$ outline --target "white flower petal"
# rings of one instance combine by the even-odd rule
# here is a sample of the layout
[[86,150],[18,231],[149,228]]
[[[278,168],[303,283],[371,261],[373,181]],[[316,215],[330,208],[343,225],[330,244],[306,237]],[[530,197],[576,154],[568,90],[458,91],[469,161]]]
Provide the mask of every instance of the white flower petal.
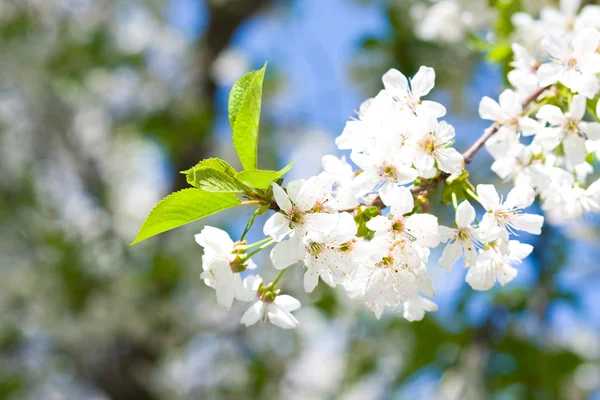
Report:
[[292,329],[298,326],[299,324],[298,320],[291,314],[283,310],[272,303],[267,306],[267,316],[270,322],[274,325],[281,328],[286,329]]
[[304,288],[307,293],[310,293],[314,290],[318,283],[319,277],[319,272],[317,269],[313,268],[307,268],[307,269],[304,275]]
[[526,136],[530,136],[536,134],[541,127],[541,126],[538,121],[528,117],[522,117],[520,118],[519,119],[519,126],[523,135]]
[[315,213],[313,214],[308,214],[304,216],[305,220],[305,226],[310,230],[320,233],[325,234],[329,233],[337,226],[339,219],[339,214],[321,213]]
[[292,207],[290,200],[287,193],[276,183],[272,183],[273,194],[276,202],[280,209],[285,212],[289,211]]
[[499,99],[499,104],[501,108],[505,113],[511,117],[515,117],[521,114],[522,110],[522,106],[520,98],[517,93],[510,89],[506,89],[500,94]]
[[399,91],[406,93],[409,91],[408,81],[404,75],[399,71],[395,69],[390,69],[383,75],[382,79],[385,89],[389,91],[393,94]]
[[498,194],[494,186],[489,184],[480,184],[476,186],[477,195],[482,204],[486,210],[493,210],[497,209],[500,205],[500,199]]
[[232,251],[234,244],[228,233],[223,230],[209,226],[205,226],[200,233],[194,236],[196,242],[205,249],[205,254],[209,254],[212,256],[227,256]]
[[276,211],[265,223],[263,229],[263,233],[268,236],[270,236],[276,241],[280,241],[286,236],[290,229],[289,226],[290,221],[282,214]]
[[600,123],[592,122],[581,122],[580,125],[581,130],[584,132],[587,137],[588,140],[600,140]]
[[542,147],[547,151],[551,151],[555,149],[560,143],[563,137],[564,133],[562,128],[541,128],[537,135],[535,137],[534,142]]
[[582,55],[586,53],[595,53],[597,49],[598,45],[600,41],[600,32],[594,28],[590,27],[580,30],[575,36],[572,41],[573,51],[575,54]]
[[541,234],[541,230],[544,221],[544,217],[540,215],[532,214],[517,214],[511,218],[511,223],[516,229],[524,231],[529,233],[538,235]]
[[292,199],[297,206],[303,211],[308,211],[313,208],[318,200],[323,199],[326,195],[328,190],[327,186],[327,182],[321,179],[317,176],[313,176],[306,181],[301,188],[299,193],[296,198]]
[[573,165],[577,165],[585,162],[585,159],[587,155],[587,151],[585,145],[585,140],[583,137],[577,136],[573,134],[568,134],[564,137],[563,143],[565,154],[566,159]]
[[274,267],[279,270],[284,269],[291,265],[305,261],[304,260],[305,254],[305,248],[300,238],[294,237],[290,239],[283,241],[275,245],[271,251],[270,257]]
[[423,171],[428,170],[434,167],[435,161],[434,157],[428,152],[421,149],[415,149],[413,155],[413,159],[414,165],[419,171]]
[[436,156],[435,158],[438,164],[438,168],[443,171],[451,174],[458,175],[462,172],[463,168],[463,164],[464,160],[462,155],[455,149],[450,147],[436,151]]
[[405,229],[415,238],[415,242],[422,246],[433,248],[439,245],[440,241],[438,233],[438,219],[434,215],[417,213],[410,216],[405,219]]
[[409,213],[413,210],[414,206],[414,200],[413,196],[409,188],[403,186],[399,186],[394,188],[389,196],[391,209],[394,215],[403,215]]
[[302,179],[298,180],[290,181],[286,186],[287,195],[291,201],[295,202],[298,198],[303,187],[305,183],[305,180]]
[[539,120],[545,121],[553,125],[561,125],[566,119],[562,111],[559,107],[552,105],[545,105],[541,107],[536,116]]
[[435,296],[435,292],[430,278],[428,274],[427,269],[425,265],[421,265],[421,266],[413,271],[415,276],[417,285],[419,286],[419,290],[424,294],[429,297]]
[[449,124],[445,121],[441,121],[437,126],[434,136],[435,136],[437,142],[445,144],[449,143],[455,136],[455,130],[453,126]]
[[496,281],[496,274],[494,270],[489,263],[479,263],[469,268],[466,277],[466,281],[474,290],[483,291],[491,289],[494,285]]
[[366,222],[366,224],[367,228],[373,231],[387,231],[391,226],[392,222],[387,217],[381,216],[377,216]]
[[422,117],[440,118],[446,115],[447,110],[442,104],[432,101],[427,100],[423,100],[420,104],[418,104],[416,108],[416,112],[419,117],[424,116]]
[[236,286],[236,282],[235,275],[239,275],[232,272],[228,263],[224,262],[222,266],[211,269],[211,273],[215,279],[215,288],[218,304],[228,310],[232,307]]
[[403,317],[407,320],[411,322],[422,320],[425,314],[425,311],[432,312],[437,311],[438,307],[434,302],[428,299],[421,297],[416,297],[403,303]]
[[524,259],[530,255],[533,250],[533,246],[529,245],[530,244],[521,243],[516,240],[510,240],[508,246],[510,258],[516,260],[520,260]]
[[246,310],[242,317],[240,322],[246,326],[250,326],[255,324],[260,321],[263,315],[264,309],[264,303],[261,301],[256,301]]
[[518,273],[517,269],[516,269],[511,266],[507,264],[502,264],[497,270],[497,279],[499,283],[503,286],[510,282],[511,281],[516,277]]
[[434,69],[429,67],[421,66],[411,81],[412,91],[415,97],[420,99],[422,97],[428,94],[433,88],[435,84],[435,73]]
[[501,227],[499,226],[495,217],[491,213],[487,213],[483,215],[480,225],[479,223],[479,231],[480,237],[482,241],[487,242],[492,241],[498,238],[502,231]]
[[462,248],[458,240],[454,242],[449,244],[448,244],[443,251],[442,255],[439,261],[440,266],[448,270],[451,270],[451,268],[458,260],[462,254]]
[[476,215],[475,209],[473,207],[469,202],[470,201],[465,200],[458,205],[456,212],[456,223],[459,228],[465,228],[471,225],[475,219]]
[[466,267],[470,267],[476,264],[478,255],[477,250],[473,242],[469,240],[467,241],[463,241],[462,243],[464,262],[464,266]]
[[451,239],[455,237],[457,233],[457,230],[455,229],[440,225],[439,227],[438,225],[438,234],[440,238],[441,241],[445,243],[446,242]]
[[520,208],[526,208],[530,206],[534,202],[535,198],[535,191],[531,187],[524,185],[517,185],[510,191],[504,203],[505,209]]
[[539,85],[543,87],[551,85],[558,81],[560,79],[561,67],[555,64],[551,63],[545,63],[540,66],[537,71],[536,75],[539,82]]
[[582,119],[586,111],[586,104],[587,100],[585,96],[578,94],[573,97],[571,104],[569,112],[571,119],[578,121]]
[[290,312],[297,310],[301,307],[300,301],[293,297],[288,295],[277,295],[274,301],[275,305],[285,311]]
[[555,64],[543,64],[538,68],[536,76],[541,86],[547,86],[551,85],[560,79],[560,74],[561,70],[560,67]]
[[494,100],[486,96],[484,96],[480,102],[479,107],[479,114],[482,119],[494,121],[504,121],[507,117],[506,113],[502,110],[499,104]]

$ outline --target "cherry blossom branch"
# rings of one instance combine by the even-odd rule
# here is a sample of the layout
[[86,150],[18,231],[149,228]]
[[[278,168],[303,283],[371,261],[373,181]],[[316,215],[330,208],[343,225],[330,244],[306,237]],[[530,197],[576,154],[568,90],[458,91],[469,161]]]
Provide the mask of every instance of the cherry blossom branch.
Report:
[[[495,133],[499,130],[500,126],[498,123],[494,123],[484,131],[484,132],[475,142],[472,146],[463,153],[464,164],[467,165],[471,162],[476,154]],[[411,188],[412,193],[415,194],[425,193],[434,188],[443,180],[451,176],[448,173],[442,172],[430,182]],[[538,98],[548,87],[541,87],[534,92],[523,101],[523,107],[527,106]],[[381,203],[380,199],[378,198],[377,204]],[[375,205],[375,201],[374,199],[373,205]]]
[[[476,154],[493,135],[497,132],[500,127],[499,123],[494,123],[484,131],[483,135],[477,139],[477,140],[468,150],[463,153],[463,158],[466,165],[470,163]],[[523,107],[528,105],[539,97],[546,89],[546,87],[542,87],[538,89],[523,101]]]
[[[465,166],[471,163],[474,157],[485,144],[499,129],[501,125],[497,123],[494,123],[484,131],[482,135],[462,154]],[[445,172],[441,172],[437,176],[428,182],[411,188],[411,192],[416,195],[427,196],[428,192],[437,186],[442,181],[448,178],[450,174]],[[523,107],[527,106],[538,98],[548,87],[540,87],[523,101]],[[386,207],[381,198],[377,195],[371,195],[369,203],[363,205],[372,206],[382,209]],[[280,210],[274,200],[270,207],[271,210]],[[339,210],[343,212],[352,212],[356,209],[349,209],[347,210]]]

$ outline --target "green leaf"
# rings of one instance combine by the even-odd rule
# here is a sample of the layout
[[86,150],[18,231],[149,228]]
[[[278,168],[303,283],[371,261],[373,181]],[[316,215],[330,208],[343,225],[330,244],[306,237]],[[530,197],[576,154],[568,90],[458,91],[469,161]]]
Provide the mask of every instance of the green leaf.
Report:
[[361,206],[357,208],[357,212],[354,218],[358,229],[356,237],[363,237],[367,239],[372,239],[375,233],[369,229],[366,225],[368,221],[369,221],[376,216],[381,215],[381,214],[378,208],[374,206]]
[[248,73],[239,79],[234,85],[229,96],[229,119],[231,124],[234,147],[239,157],[244,169],[257,169],[258,132],[261,108],[262,88],[266,66],[266,62],[262,69]]
[[196,170],[194,175],[195,181],[193,185],[197,188],[208,192],[231,193],[245,193],[249,191],[249,188],[237,179],[217,170],[208,168]]
[[472,185],[468,180],[469,173],[465,169],[460,175],[454,179],[447,179],[442,194],[442,204],[452,204],[452,193],[456,194],[457,201],[461,201],[469,198],[467,190],[475,191],[475,189]]
[[195,166],[187,170],[181,172],[186,174],[186,179],[189,184],[199,189],[211,192],[234,193],[244,193],[248,191],[248,187],[234,177],[237,173],[233,167],[223,160],[216,158],[210,158],[200,162]]
[[178,227],[231,207],[240,205],[241,201],[233,194],[225,193],[212,193],[193,188],[189,188],[171,194],[160,201],[150,213],[144,222],[137,236],[131,245],[135,244],[158,234]]
[[235,177],[244,184],[254,188],[261,189],[265,189],[269,187],[271,183],[275,181],[284,175],[290,170],[294,163],[292,162],[286,166],[282,169],[278,171],[266,170],[251,169],[240,172]]
[[201,169],[212,169],[217,170],[231,177],[235,177],[237,171],[225,161],[221,159],[217,158],[211,158],[200,161],[199,163],[185,171],[181,171],[181,173],[186,175],[186,179],[189,185],[195,186],[196,178],[196,172]]

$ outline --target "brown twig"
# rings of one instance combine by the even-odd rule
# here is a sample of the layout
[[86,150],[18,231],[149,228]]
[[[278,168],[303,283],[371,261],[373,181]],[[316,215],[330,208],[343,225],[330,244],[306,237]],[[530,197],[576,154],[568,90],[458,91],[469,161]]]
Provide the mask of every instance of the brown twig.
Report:
[[[475,155],[492,136],[497,132],[500,127],[499,123],[495,123],[484,131],[483,135],[466,151],[463,154],[465,165],[469,164],[472,160]],[[528,105],[533,101],[537,99],[546,89],[546,86],[538,89],[523,101],[523,105],[524,107]]]

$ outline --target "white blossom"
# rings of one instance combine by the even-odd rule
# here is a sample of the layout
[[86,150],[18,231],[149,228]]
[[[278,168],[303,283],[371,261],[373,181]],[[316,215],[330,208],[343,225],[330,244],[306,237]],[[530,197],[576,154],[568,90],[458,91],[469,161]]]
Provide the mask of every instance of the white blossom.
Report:
[[512,47],[514,58],[510,65],[515,69],[508,72],[507,77],[508,80],[515,89],[522,101],[533,93],[540,88],[536,73],[538,66],[538,60],[531,55],[527,49],[518,43],[513,43]]
[[533,248],[531,245],[521,243],[515,240],[510,240],[507,245],[508,251],[505,255],[493,247],[480,253],[476,264],[468,269],[466,281],[474,290],[479,290],[483,291],[491,289],[497,281],[504,286],[515,278],[518,272],[512,265],[519,264],[532,252]]
[[392,152],[389,148],[381,148],[379,151],[368,154],[351,153],[351,160],[363,171],[355,178],[354,182],[358,195],[362,196],[377,188],[379,194],[384,202],[389,202],[388,198],[394,189],[399,185],[411,183],[418,177],[417,171],[412,167],[407,158],[400,154]]
[[523,108],[520,96],[512,90],[506,89],[499,97],[499,103],[486,96],[482,98],[479,107],[479,114],[482,119],[495,121],[502,129],[516,133],[520,133],[526,136],[535,134],[539,128],[538,122],[530,118],[523,115]]
[[484,215],[480,224],[479,224],[481,240],[487,242],[503,237],[511,231],[517,231],[521,230],[534,234],[540,234],[544,219],[541,215],[522,213],[523,209],[529,207],[533,202],[535,198],[535,192],[529,187],[523,185],[514,187],[507,196],[506,201],[502,202],[494,186],[487,184],[481,184],[477,186],[477,195],[481,203],[487,211]]
[[414,208],[414,199],[409,189],[405,187],[397,187],[390,196],[390,211],[387,217],[381,216],[377,216],[367,222],[367,227],[377,233],[378,235],[387,237],[390,242],[401,241],[406,244],[405,248],[407,261],[410,266],[417,267],[410,260],[418,259],[418,251],[417,246],[433,248],[439,244],[440,240],[438,232],[438,226],[437,217],[430,214],[422,213],[416,213],[407,216]]
[[309,293],[313,291],[320,279],[331,287],[335,287],[337,283],[341,283],[354,271],[354,264],[349,257],[351,244],[350,244],[357,232],[357,226],[351,214],[347,213],[340,213],[338,223],[327,235],[317,232],[309,232],[303,237],[295,236],[288,240],[278,243],[271,252],[271,259],[276,269],[283,269],[296,263],[303,262],[307,269],[304,278],[304,289]]
[[541,86],[548,86],[558,81],[570,89],[592,99],[598,92],[600,86],[596,74],[600,72],[600,54],[596,53],[600,40],[600,32],[594,28],[585,28],[577,33],[571,41],[549,31],[541,43],[551,56],[551,61],[540,66],[537,72],[538,78]]
[[561,142],[567,159],[573,166],[584,162],[587,155],[586,143],[586,139],[595,140],[600,139],[600,123],[583,122],[582,119],[586,110],[586,98],[581,95],[575,95],[571,103],[570,108],[568,113],[564,114],[559,107],[552,105],[545,105],[538,111],[537,118],[551,125],[541,130],[534,140],[547,150],[554,150]]
[[291,230],[298,231],[298,236],[309,230],[327,232],[337,223],[337,214],[322,212],[327,210],[327,201],[331,194],[331,187],[325,179],[315,176],[306,181],[302,180],[291,181],[286,187],[285,192],[277,183],[272,184],[274,198],[281,211],[273,214],[265,224],[263,230],[264,234],[272,237],[277,241],[281,241]]
[[378,142],[377,138],[384,132],[392,130],[398,125],[399,109],[396,102],[387,90],[381,90],[376,97],[369,99],[362,103],[358,115],[358,119],[353,119],[347,122],[342,134],[335,139],[336,146],[342,150],[351,150],[356,153],[363,152],[367,152]]
[[453,127],[444,121],[439,123],[435,120],[429,120],[429,124],[427,131],[416,135],[414,139],[414,150],[413,157],[415,166],[422,177],[424,172],[432,169],[436,163],[439,170],[452,174],[458,175],[462,172],[463,166],[463,157],[457,150],[451,147],[452,141],[455,135],[455,131]]
[[457,228],[450,228],[443,226],[439,227],[440,236],[443,242],[449,242],[445,248],[439,262],[441,266],[449,270],[454,265],[461,255],[464,255],[464,263],[465,267],[469,267],[475,263],[477,259],[477,248],[481,246],[477,229],[472,225],[476,217],[475,208],[466,200],[459,204],[456,210],[456,222]]
[[437,118],[443,117],[446,113],[445,107],[436,102],[421,99],[433,89],[435,82],[435,72],[432,68],[422,66],[411,80],[409,86],[409,80],[399,71],[395,69],[391,69],[381,78],[386,89],[400,105],[400,109],[407,109],[420,116],[426,117]]
[[204,253],[202,257],[202,266],[204,271],[200,276],[204,281],[206,285],[215,289],[217,298],[217,302],[227,310],[231,309],[235,294],[241,290],[242,283],[239,272],[245,269],[253,269],[257,267],[252,260],[247,259],[242,262],[238,261],[240,255],[233,253],[235,244],[227,232],[214,227],[206,226],[200,233],[195,235],[195,239],[198,244],[204,248]]
[[262,279],[257,275],[252,275],[244,279],[243,286],[245,291],[239,296],[239,300],[250,302],[248,307],[241,319],[241,323],[247,326],[253,325],[260,321],[265,321],[267,320],[276,326],[285,329],[292,329],[299,325],[299,321],[290,313],[302,307],[300,301],[291,296],[287,295],[274,294],[273,292],[260,293]]
[[403,303],[403,317],[407,320],[412,322],[422,320],[425,315],[425,312],[433,312],[438,310],[438,306],[434,302],[429,299],[425,298],[421,296],[416,296]]

